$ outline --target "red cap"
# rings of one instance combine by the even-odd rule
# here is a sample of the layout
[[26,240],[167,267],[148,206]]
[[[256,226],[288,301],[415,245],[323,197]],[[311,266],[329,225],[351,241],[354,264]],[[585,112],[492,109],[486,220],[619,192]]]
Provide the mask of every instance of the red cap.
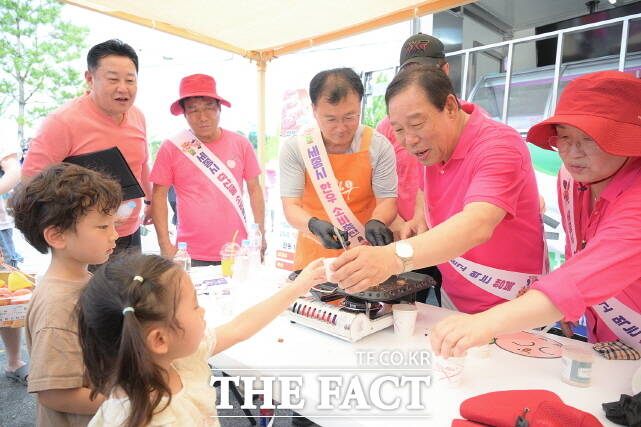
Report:
[[[592,415],[588,413],[564,404],[560,398],[554,393],[546,390],[508,390],[506,391],[491,392],[467,399],[461,403],[460,414],[469,421],[476,422],[482,425],[501,426],[514,426],[519,416],[523,416],[528,422],[530,426],[563,427],[567,426],[580,427],[602,427],[601,423]],[[456,420],[456,426],[462,427],[466,424]],[[492,408],[491,412],[487,408]]]
[[610,154],[622,156],[641,156],[641,80],[627,73],[616,71],[602,71],[581,76],[570,82],[561,95],[554,116],[530,128],[526,140],[544,149],[553,150],[548,141],[551,137],[556,135],[555,124],[565,124],[578,128],[594,140],[602,150]]
[[231,108],[231,104],[226,100],[219,96],[216,91],[216,83],[214,78],[210,76],[202,74],[193,74],[182,79],[180,83],[179,95],[179,99],[173,103],[170,108],[170,112],[174,115],[179,115],[184,113],[183,109],[180,104],[181,100],[191,97],[196,97],[200,96],[213,98],[218,100],[223,105]]

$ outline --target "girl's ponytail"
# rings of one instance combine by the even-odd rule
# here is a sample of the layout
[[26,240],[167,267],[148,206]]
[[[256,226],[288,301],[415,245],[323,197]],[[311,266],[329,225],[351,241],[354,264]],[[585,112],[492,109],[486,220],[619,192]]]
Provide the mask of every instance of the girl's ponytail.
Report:
[[[148,424],[154,413],[164,409],[171,401],[171,392],[166,380],[168,372],[154,363],[152,355],[147,346],[145,324],[153,322],[173,327],[175,323],[175,302],[181,271],[171,260],[151,255],[129,254],[120,257],[99,268],[83,292],[78,303],[79,332],[84,361],[93,390],[92,397],[99,393],[109,395],[116,388],[125,392],[132,408],[125,426],[134,427]],[[161,399],[167,397],[167,404],[160,408]]]

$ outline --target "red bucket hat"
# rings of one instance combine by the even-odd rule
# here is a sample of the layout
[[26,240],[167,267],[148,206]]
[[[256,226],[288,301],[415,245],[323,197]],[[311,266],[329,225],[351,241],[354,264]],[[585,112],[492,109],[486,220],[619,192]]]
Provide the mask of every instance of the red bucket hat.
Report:
[[183,109],[180,104],[180,101],[186,98],[202,96],[216,99],[223,105],[231,108],[231,104],[226,100],[218,95],[216,89],[216,83],[214,78],[210,76],[202,74],[194,74],[185,77],[180,81],[179,99],[173,103],[170,108],[170,112],[174,115],[179,115],[184,113]]
[[627,73],[616,71],[603,71],[585,75],[575,79],[567,85],[560,98],[554,116],[530,128],[526,140],[544,149],[552,150],[548,140],[557,134],[553,125],[560,124],[570,125],[579,129],[595,140],[602,150],[610,154],[622,156],[641,156],[641,80]]

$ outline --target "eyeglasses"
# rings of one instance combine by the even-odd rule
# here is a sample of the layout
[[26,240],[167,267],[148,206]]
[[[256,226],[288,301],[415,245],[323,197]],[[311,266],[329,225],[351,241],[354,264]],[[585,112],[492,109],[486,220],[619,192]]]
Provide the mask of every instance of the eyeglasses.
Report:
[[215,112],[219,111],[219,106],[216,102],[212,104],[208,104],[201,107],[197,107],[185,108],[184,110],[186,115],[196,114],[204,111],[208,113]]
[[548,140],[549,145],[556,149],[559,153],[564,154],[568,153],[573,145],[579,153],[586,155],[596,154],[602,151],[594,139],[584,138],[580,138],[578,141],[574,140],[568,136],[551,136]]
[[321,117],[320,120],[325,124],[329,126],[335,126],[341,123],[348,125],[359,121],[360,117],[360,114],[350,114],[340,118],[332,116],[326,117]]

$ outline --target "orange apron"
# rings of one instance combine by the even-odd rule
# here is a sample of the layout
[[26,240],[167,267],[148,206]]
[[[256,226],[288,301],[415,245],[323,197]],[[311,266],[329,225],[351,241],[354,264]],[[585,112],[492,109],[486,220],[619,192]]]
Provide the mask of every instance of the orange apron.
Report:
[[[372,189],[372,172],[369,149],[373,133],[372,129],[365,126],[362,133],[359,152],[348,154],[328,154],[331,166],[339,185],[343,197],[348,206],[361,223],[365,224],[371,217],[376,206],[376,199]],[[337,257],[344,251],[327,249],[318,243],[319,239],[310,232],[299,232],[294,263],[294,270],[298,270],[303,268],[312,261],[321,257]],[[302,199],[303,203],[303,210],[319,219],[331,222],[315,190],[310,177],[306,171],[305,176],[305,187]]]

